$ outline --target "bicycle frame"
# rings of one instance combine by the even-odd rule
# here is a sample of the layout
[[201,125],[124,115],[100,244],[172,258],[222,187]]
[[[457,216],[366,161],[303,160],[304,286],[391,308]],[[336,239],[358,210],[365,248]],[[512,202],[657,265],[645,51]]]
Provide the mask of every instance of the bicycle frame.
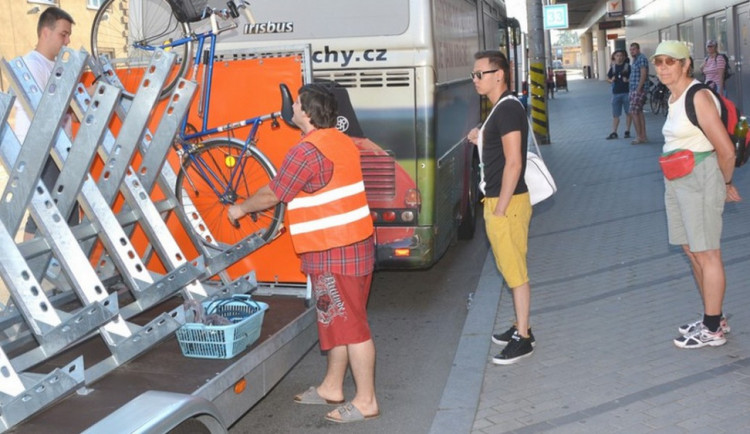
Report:
[[[282,113],[276,112],[246,119],[210,128],[208,124],[209,117],[215,50],[218,34],[236,27],[236,24],[219,29],[216,25],[214,16],[212,14],[212,30],[195,34],[158,46],[135,45],[140,49],[153,50],[157,48],[166,49],[183,45],[189,42],[196,41],[197,45],[193,59],[192,70],[188,78],[197,79],[197,72],[203,55],[206,39],[209,39],[208,53],[204,73],[205,80],[202,84],[201,96],[199,111],[202,115],[202,122],[200,130],[194,133],[187,134],[187,115],[182,122],[179,134],[183,148],[186,152],[186,158],[190,159],[204,179],[213,181],[208,183],[213,192],[225,203],[234,203],[234,183],[239,177],[238,173],[242,173],[246,162],[245,158],[240,158],[240,162],[231,170],[229,178],[225,180],[206,163],[189,152],[188,142],[218,133],[226,132],[250,125],[250,130],[244,142],[241,156],[245,153],[248,147],[253,143],[260,125],[267,120],[275,121]],[[222,192],[216,185],[221,186]]]

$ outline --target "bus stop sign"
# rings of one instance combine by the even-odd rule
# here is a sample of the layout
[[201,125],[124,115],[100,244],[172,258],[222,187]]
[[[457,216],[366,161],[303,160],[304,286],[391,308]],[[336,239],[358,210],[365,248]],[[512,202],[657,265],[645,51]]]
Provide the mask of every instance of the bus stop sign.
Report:
[[545,30],[552,29],[565,29],[569,27],[568,18],[568,5],[566,4],[546,5],[542,7],[544,8],[543,21]]

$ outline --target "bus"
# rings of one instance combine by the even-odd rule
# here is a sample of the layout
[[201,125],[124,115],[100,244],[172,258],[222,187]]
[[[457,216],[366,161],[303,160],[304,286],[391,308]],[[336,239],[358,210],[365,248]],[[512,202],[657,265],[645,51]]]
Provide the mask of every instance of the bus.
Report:
[[508,54],[509,27],[504,0],[316,0],[253,1],[252,10],[258,22],[222,39],[220,45],[224,48],[270,45],[274,43],[310,44],[314,79],[333,81],[347,90],[357,120],[345,119],[338,123],[342,131],[353,124],[360,127],[362,137],[355,140],[361,148],[364,179],[376,230],[377,268],[427,268],[434,264],[457,238],[470,238],[474,234],[478,196],[478,157],[473,145],[465,140],[467,132],[480,122],[482,105],[469,76],[473,66],[473,54],[479,50],[500,48]]

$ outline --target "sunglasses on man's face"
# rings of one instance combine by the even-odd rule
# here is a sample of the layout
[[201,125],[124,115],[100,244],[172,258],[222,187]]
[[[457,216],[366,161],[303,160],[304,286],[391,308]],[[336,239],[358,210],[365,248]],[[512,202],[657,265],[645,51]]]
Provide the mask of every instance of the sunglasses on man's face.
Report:
[[665,64],[668,66],[672,66],[679,60],[671,57],[658,57],[653,60],[654,65],[657,66],[662,66],[660,65]]
[[498,71],[498,69],[494,69],[492,70],[471,72],[470,75],[471,79],[477,78],[475,79],[481,80],[483,76],[483,74],[488,74],[493,73]]

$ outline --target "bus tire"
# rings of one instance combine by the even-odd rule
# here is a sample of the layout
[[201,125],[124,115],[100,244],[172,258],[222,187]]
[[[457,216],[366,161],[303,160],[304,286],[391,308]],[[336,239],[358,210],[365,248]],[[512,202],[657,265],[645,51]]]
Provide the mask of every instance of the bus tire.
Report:
[[468,195],[466,205],[461,217],[461,221],[458,230],[458,238],[464,240],[472,239],[476,229],[477,214],[479,199],[479,159],[475,152],[472,160],[469,178]]

